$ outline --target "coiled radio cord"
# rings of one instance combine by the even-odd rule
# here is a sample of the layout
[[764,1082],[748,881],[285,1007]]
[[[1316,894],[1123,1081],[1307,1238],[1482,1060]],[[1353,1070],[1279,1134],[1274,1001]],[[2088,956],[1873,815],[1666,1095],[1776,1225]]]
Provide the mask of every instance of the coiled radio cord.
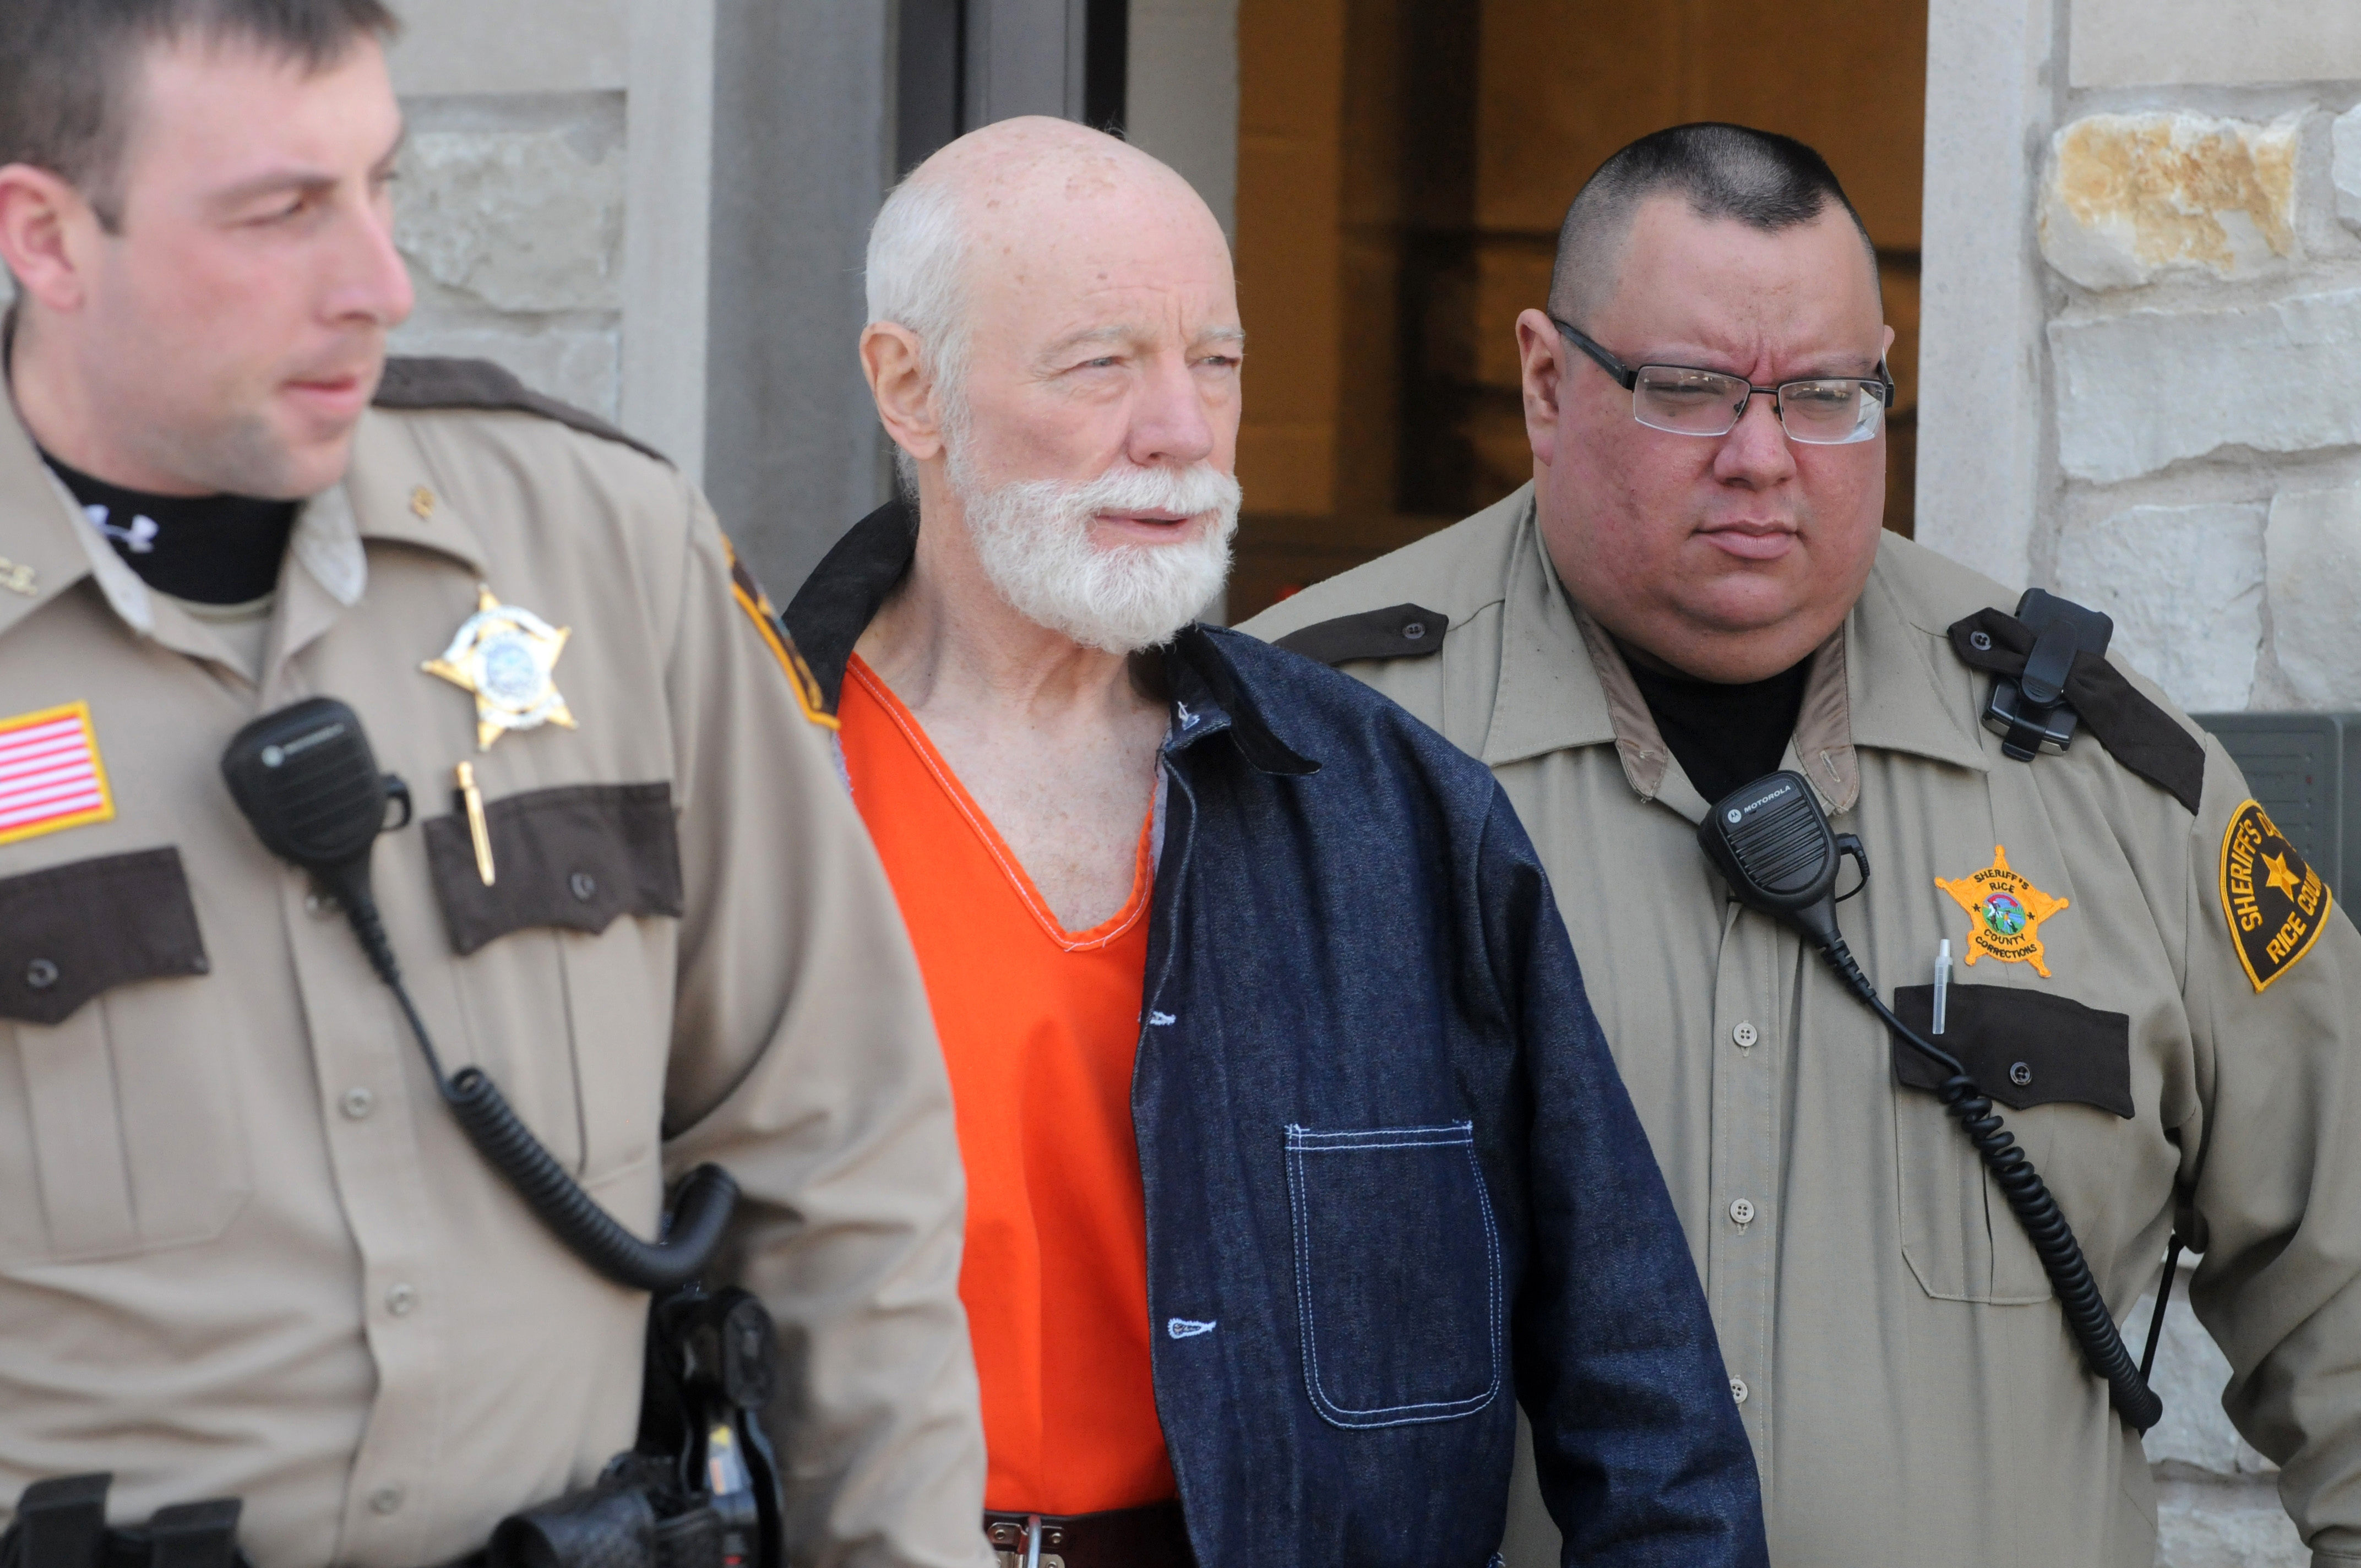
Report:
[[2135,1430],[2144,1433],[2160,1420],[2163,1405],[2131,1358],[2070,1225],[2039,1175],[1994,1108],[1958,1060],[1904,1023],[1886,1004],[1832,927],[1827,938],[1816,943],[1839,980],[1879,1015],[1889,1030],[1946,1074],[1936,1093],[1977,1151],[2036,1250],[2089,1369],[2107,1385],[2114,1408]]
[[507,1180],[546,1227],[583,1262],[613,1282],[631,1288],[662,1293],[686,1283],[701,1273],[719,1245],[738,1196],[738,1185],[726,1170],[711,1163],[696,1168],[683,1186],[668,1233],[656,1242],[644,1241],[620,1223],[580,1187],[517,1115],[489,1076],[473,1065],[446,1077],[423,1019],[409,993],[374,901],[365,894],[346,902],[347,916],[374,970],[392,992],[434,1079],[440,1095],[481,1156]]

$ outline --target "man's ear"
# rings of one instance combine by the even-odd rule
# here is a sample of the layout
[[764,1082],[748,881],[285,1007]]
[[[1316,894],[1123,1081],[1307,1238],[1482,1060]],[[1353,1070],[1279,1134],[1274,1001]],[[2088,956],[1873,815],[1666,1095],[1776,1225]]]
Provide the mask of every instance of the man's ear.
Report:
[[1565,340],[1547,313],[1529,308],[1520,313],[1516,323],[1523,411],[1530,445],[1536,461],[1546,466],[1554,462],[1563,420],[1561,389],[1566,367]]
[[0,256],[24,294],[50,313],[68,313],[80,310],[86,301],[90,240],[99,230],[95,212],[72,186],[55,173],[31,165],[17,163],[0,167]]
[[932,382],[925,369],[920,344],[916,334],[897,323],[871,323],[861,334],[860,352],[865,375],[884,426],[894,441],[916,461],[925,462],[939,456],[945,447],[938,414],[931,399]]

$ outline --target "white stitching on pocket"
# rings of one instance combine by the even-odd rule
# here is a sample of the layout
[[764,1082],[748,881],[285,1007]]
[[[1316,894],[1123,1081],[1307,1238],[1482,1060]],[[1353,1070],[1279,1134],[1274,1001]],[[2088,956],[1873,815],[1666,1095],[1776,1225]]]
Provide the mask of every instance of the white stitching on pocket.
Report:
[[[1361,1430],[1454,1420],[1476,1413],[1489,1405],[1501,1388],[1503,1357],[1502,1268],[1497,1223],[1473,1144],[1472,1121],[1438,1125],[1345,1132],[1315,1132],[1292,1123],[1286,1126],[1290,1196],[1295,1225],[1297,1294],[1308,1396],[1323,1420],[1342,1429]],[[1484,1222],[1488,1267],[1488,1327],[1491,1355],[1491,1381],[1480,1396],[1361,1410],[1345,1408],[1329,1398],[1322,1384],[1317,1351],[1315,1315],[1310,1291],[1312,1270],[1309,1212],[1301,1163],[1304,1153],[1455,1146],[1466,1147]]]

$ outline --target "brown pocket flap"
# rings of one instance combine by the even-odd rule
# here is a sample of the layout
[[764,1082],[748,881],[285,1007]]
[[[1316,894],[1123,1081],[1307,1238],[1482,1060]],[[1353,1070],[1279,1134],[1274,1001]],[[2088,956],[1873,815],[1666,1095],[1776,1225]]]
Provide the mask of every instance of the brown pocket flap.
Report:
[[[2059,1102],[2088,1104],[2127,1119],[2136,1113],[2129,1084],[2128,1015],[2092,1009],[2071,1000],[2018,988],[1952,983],[1949,989],[1945,1034],[1927,1037],[1960,1060],[1983,1093],[2015,1109]],[[1933,1091],[1943,1081],[1941,1072],[1918,1052],[1896,1038],[1892,1043],[1896,1078],[1907,1086]],[[1899,987],[1894,995],[1894,1011],[1908,1026],[1927,1036],[1931,1024],[1933,987]]]
[[116,986],[152,979],[205,974],[209,967],[180,855],[168,847],[55,866],[0,881],[0,1017],[45,1025],[60,1024],[92,998]]
[[488,803],[485,811],[495,875],[492,885],[483,883],[464,811],[423,823],[430,869],[456,951],[465,956],[511,932],[533,927],[558,927],[598,934],[620,916],[680,916],[683,897],[676,834],[668,783],[620,785],[578,785],[528,792]]

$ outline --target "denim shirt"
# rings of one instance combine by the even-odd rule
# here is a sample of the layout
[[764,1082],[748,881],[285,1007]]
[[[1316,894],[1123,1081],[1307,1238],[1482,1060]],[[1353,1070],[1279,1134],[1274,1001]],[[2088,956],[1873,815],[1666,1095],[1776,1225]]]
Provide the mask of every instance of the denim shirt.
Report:
[[[1481,1568],[1497,1559],[1521,1401],[1532,1419],[1542,1487],[1565,1535],[1565,1563],[1662,1568],[1766,1563],[1755,1471],[1693,1265],[1657,1167],[1598,1029],[1545,877],[1516,816],[1487,769],[1361,683],[1241,634],[1201,625],[1184,629],[1160,659],[1172,717],[1160,760],[1168,787],[1132,1103],[1145,1188],[1156,1400],[1196,1559],[1210,1568]],[[887,508],[855,529],[807,583],[785,616],[832,702],[853,641],[906,569],[916,537],[906,510]]]

